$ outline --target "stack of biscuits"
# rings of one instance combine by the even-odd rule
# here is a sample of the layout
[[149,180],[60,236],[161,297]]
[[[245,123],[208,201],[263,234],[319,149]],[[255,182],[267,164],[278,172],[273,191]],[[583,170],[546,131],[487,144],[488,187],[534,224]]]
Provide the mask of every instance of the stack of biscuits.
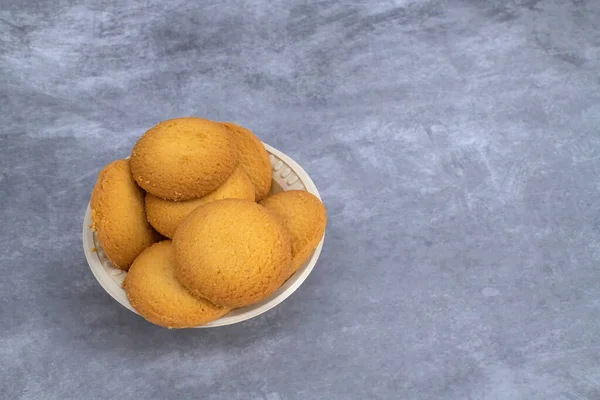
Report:
[[155,324],[170,328],[184,328],[202,325],[226,315],[233,309],[250,305],[263,300],[275,291],[305,263],[322,238],[326,224],[326,210],[318,198],[305,191],[286,191],[271,195],[271,167],[268,155],[262,143],[251,131],[232,123],[223,123],[199,118],[187,117],[163,121],[143,134],[134,146],[128,160],[116,160],[101,170],[91,196],[92,228],[104,252],[115,267],[128,271],[123,286],[131,305],[145,319]]

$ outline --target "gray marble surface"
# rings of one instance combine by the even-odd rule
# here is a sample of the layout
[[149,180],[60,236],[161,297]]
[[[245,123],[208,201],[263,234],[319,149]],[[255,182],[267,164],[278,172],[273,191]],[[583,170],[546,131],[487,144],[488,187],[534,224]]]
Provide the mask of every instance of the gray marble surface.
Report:
[[[600,2],[593,0],[409,0],[288,2],[236,1],[0,0],[0,399],[375,399],[600,400]],[[236,121],[251,128],[265,141],[294,157],[316,181],[329,212],[328,234],[320,262],[304,285],[279,307],[249,322],[220,329],[170,331],[150,325],[112,300],[96,282],[86,264],[81,245],[81,221],[99,168],[127,154],[138,135],[161,119],[187,115]]]

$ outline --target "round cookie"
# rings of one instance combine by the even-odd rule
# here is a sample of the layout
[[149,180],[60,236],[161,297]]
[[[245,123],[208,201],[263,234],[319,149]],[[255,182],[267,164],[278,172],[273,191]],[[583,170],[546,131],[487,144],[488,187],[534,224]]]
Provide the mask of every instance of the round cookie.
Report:
[[272,169],[268,154],[262,142],[249,130],[230,122],[226,122],[222,124],[228,129],[231,136],[234,139],[239,155],[240,164],[247,174],[255,187],[256,201],[259,201],[267,197],[271,187],[272,177]]
[[208,301],[196,298],[187,292],[177,280],[175,276],[173,249],[171,241],[167,240],[155,244],[141,253],[132,264],[124,282],[124,289],[131,305],[143,318],[155,324],[169,328],[182,328],[199,326],[219,318],[228,313],[229,309],[216,306]]
[[237,165],[238,157],[234,141],[222,124],[200,118],[188,117],[163,121],[143,134],[134,146],[130,157],[131,169],[134,178],[139,185],[148,192],[158,197],[175,201],[188,200],[202,197],[218,188],[231,174]]
[[276,214],[283,222],[291,237],[292,251],[292,258],[291,270],[288,277],[292,275],[309,258],[311,254],[323,237],[326,225],[326,211],[324,206],[318,198],[309,192],[297,190],[291,190],[278,193],[269,197],[261,202],[262,205]]
[[131,175],[129,160],[117,160],[104,167],[100,172],[92,192],[90,203],[92,227],[100,244],[106,255],[116,268],[127,270],[135,258],[143,250],[160,238],[147,221],[144,209],[144,193],[135,183]]
[[158,232],[167,237],[172,239],[177,228],[190,213],[201,205],[217,200],[231,198],[236,198],[254,201],[255,196],[254,187],[245,172],[238,166],[222,186],[202,198],[178,202],[163,199],[155,196],[149,193],[146,196],[146,210],[147,218],[150,223]]
[[176,231],[173,241],[176,264],[176,276],[185,288],[195,296],[207,299],[215,304],[231,307],[243,307],[262,300],[282,285],[290,267],[291,257],[291,247],[289,235],[279,220],[267,209],[251,201],[235,199],[213,201],[198,208],[188,216]]

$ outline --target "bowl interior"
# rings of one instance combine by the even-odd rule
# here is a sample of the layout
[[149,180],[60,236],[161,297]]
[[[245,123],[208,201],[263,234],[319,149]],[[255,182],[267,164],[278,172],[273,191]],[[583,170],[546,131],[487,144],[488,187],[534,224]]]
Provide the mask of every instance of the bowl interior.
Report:
[[[83,231],[83,239],[84,251],[89,265],[95,277],[106,291],[116,300],[131,311],[136,312],[130,304],[121,285],[126,276],[126,272],[113,267],[100,246],[94,233],[91,229],[91,211],[88,205],[84,220]],[[276,291],[263,301],[246,307],[236,309],[219,319],[198,327],[202,328],[222,326],[240,322],[252,318],[265,312],[279,304],[295,291],[303,282],[312,270],[319,256],[323,243],[323,239],[305,264]],[[298,164],[286,155],[265,144],[271,163],[273,171],[273,179],[270,194],[288,190],[306,190],[320,198],[318,191],[310,178]]]

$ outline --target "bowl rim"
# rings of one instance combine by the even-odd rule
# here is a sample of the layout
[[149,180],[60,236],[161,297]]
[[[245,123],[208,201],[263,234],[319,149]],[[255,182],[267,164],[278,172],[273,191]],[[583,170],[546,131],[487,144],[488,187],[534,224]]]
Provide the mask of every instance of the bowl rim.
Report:
[[[314,268],[322,250],[325,234],[324,234],[308,261],[278,289],[266,299],[255,304],[235,310],[235,315],[228,314],[218,319],[194,328],[210,328],[235,324],[254,318],[270,310],[283,302],[302,285]],[[83,222],[82,241],[85,256],[88,264],[94,276],[103,289],[115,300],[124,307],[138,315],[129,302],[124,291],[111,277],[104,267],[97,254],[94,250],[95,245],[94,236],[91,226],[91,210],[88,202]],[[297,175],[307,191],[311,193],[321,200],[321,196],[313,181],[303,168],[289,156],[267,144],[263,143],[266,151],[282,161]]]

